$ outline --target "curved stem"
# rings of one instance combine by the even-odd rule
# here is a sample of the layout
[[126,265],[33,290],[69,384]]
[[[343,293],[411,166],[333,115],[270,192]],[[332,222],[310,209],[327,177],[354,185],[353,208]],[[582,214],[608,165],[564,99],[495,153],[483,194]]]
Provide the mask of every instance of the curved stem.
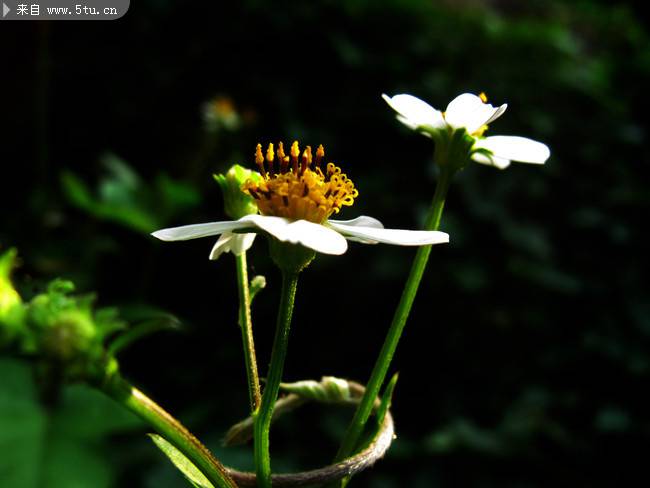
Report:
[[[378,396],[408,317],[431,252],[431,245],[420,247],[417,252],[387,335],[372,372],[363,397],[347,430],[338,452],[335,458],[335,462],[350,456],[357,446],[371,412],[374,399]],[[432,203],[424,225],[424,230],[438,230],[444,205],[453,172],[443,166],[436,188]],[[344,486],[348,483],[344,479],[339,486]]]
[[254,454],[257,477],[259,487],[266,488],[271,488],[271,472],[269,446],[269,431],[275,402],[277,398],[287,351],[289,333],[298,279],[298,273],[282,271],[282,290],[269,371],[259,410],[254,414]]
[[247,268],[246,251],[235,256],[236,260],[239,303],[239,323],[241,330],[248,387],[251,412],[255,411],[259,408],[261,400],[260,386],[253,334],[250,304],[250,298]]
[[[385,414],[376,434],[364,448],[358,453],[337,463],[311,470],[288,474],[272,474],[273,488],[321,486],[325,483],[335,482],[358,473],[370,467],[383,456],[390,446],[394,438],[394,428],[392,416],[388,409]],[[275,405],[274,422],[278,412],[286,413],[310,401],[322,401],[317,399],[308,399],[292,393],[278,400]],[[258,487],[256,473],[243,472],[227,467],[229,473],[240,487]],[[365,390],[363,386],[354,382],[348,382],[351,395],[349,399],[338,401],[325,401],[330,404],[351,405],[358,404]],[[241,432],[243,438],[249,438],[250,432],[246,429]],[[377,398],[374,403],[374,408],[379,407],[381,400]],[[239,423],[248,425],[249,418]]]
[[227,472],[225,468],[201,442],[184,426],[150,398],[116,374],[100,387],[104,392],[124,407],[140,417],[170,442],[190,460],[206,477],[215,487],[226,488],[237,488],[237,485]]

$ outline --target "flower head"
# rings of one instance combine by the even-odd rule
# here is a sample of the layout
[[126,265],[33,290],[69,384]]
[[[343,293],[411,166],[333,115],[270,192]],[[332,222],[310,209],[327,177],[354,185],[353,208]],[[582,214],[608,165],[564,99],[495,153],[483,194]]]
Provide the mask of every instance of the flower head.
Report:
[[410,246],[428,245],[448,242],[448,235],[442,232],[387,229],[377,220],[364,215],[348,221],[329,220],[330,216],[338,213],[343,206],[351,206],[358,194],[353,182],[333,163],[328,163],[321,169],[325,153],[322,145],[313,153],[308,145],[301,154],[298,142],[293,142],[288,155],[284,151],[283,143],[279,143],[275,153],[273,144],[269,144],[264,154],[259,143],[254,156],[263,178],[251,178],[244,183],[241,190],[254,199],[260,214],[245,215],[237,220],[190,225],[156,231],[152,235],[159,239],[167,241],[185,240],[222,234],[209,257],[215,260],[224,250],[239,253],[248,248],[233,240],[233,236],[252,235],[250,245],[256,233],[265,233],[282,242],[297,244],[321,253],[339,255],[347,250],[347,239],[368,244],[383,243]]
[[470,158],[476,162],[490,165],[503,169],[510,165],[511,160],[528,163],[543,164],[551,154],[546,145],[527,138],[516,136],[483,136],[489,125],[505,112],[507,104],[495,107],[487,103],[487,98],[482,92],[479,96],[465,92],[450,102],[443,113],[425,102],[411,95],[401,94],[390,97],[382,95],[383,99],[398,113],[397,117],[404,125],[434,139],[440,147],[438,162],[442,164],[451,155],[466,159],[455,163],[462,167]]
[[296,140],[291,147],[289,155],[285,155],[282,141],[278,145],[276,154],[272,143],[268,145],[265,156],[263,155],[261,144],[257,145],[255,159],[263,178],[261,182],[250,180],[243,186],[243,191],[255,198],[261,214],[282,217],[292,220],[305,220],[316,223],[323,223],[331,214],[339,212],[342,206],[351,206],[358,194],[352,181],[333,162],[327,163],[325,171],[321,170],[321,163],[324,158],[324,149],[322,145],[318,147],[314,158],[310,146],[306,146],[305,150],[300,154],[299,144]]

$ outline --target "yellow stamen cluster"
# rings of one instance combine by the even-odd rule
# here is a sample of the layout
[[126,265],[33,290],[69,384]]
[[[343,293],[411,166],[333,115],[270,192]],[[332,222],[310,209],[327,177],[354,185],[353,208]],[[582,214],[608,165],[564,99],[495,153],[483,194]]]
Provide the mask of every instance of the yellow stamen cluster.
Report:
[[249,179],[242,187],[243,191],[253,197],[261,214],[288,218],[292,220],[304,219],[316,223],[322,223],[331,215],[338,212],[342,206],[351,206],[358,195],[353,183],[333,162],[327,163],[324,172],[320,166],[324,158],[324,149],[322,145],[319,146],[314,157],[310,146],[306,146],[301,156],[298,142],[294,141],[287,156],[284,151],[283,142],[279,143],[275,152],[273,144],[269,144],[264,155],[261,144],[256,147],[255,160],[263,179],[257,182]]

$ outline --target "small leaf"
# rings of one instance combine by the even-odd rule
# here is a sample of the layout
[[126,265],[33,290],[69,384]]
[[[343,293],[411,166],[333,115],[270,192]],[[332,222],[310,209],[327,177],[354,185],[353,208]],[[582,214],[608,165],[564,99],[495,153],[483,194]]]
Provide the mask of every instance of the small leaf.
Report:
[[160,331],[167,330],[176,330],[180,329],[180,321],[174,316],[170,314],[163,314],[158,317],[151,318],[133,326],[125,332],[116,337],[108,347],[108,351],[110,355],[116,355],[137,341],[147,336]]
[[368,432],[360,441],[355,452],[360,452],[370,445],[370,444],[380,431],[386,415],[391,405],[393,393],[398,379],[399,374],[395,373],[385,389],[380,401],[380,403],[375,413],[375,420],[374,425],[367,425]]
[[398,381],[399,373],[395,373],[391,379],[384,392],[381,399],[380,405],[376,413],[376,422],[378,427],[380,427],[384,420],[385,416],[391,405],[393,393],[397,382]]
[[168,458],[175,466],[187,479],[195,488],[215,488],[214,486],[192,462],[169,442],[159,435],[153,434],[148,434],[156,445]]
[[91,211],[94,209],[94,205],[93,198],[90,191],[84,182],[72,172],[64,170],[60,175],[61,183],[65,194],[71,203],[80,208]]

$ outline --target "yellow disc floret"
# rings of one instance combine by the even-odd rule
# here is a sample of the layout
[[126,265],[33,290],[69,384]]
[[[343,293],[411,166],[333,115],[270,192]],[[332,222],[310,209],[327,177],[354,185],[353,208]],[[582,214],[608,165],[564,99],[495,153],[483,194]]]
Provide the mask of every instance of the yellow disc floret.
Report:
[[242,187],[243,191],[253,197],[262,215],[277,216],[295,220],[303,219],[316,223],[322,223],[331,215],[338,212],[342,206],[351,206],[358,195],[353,183],[333,162],[327,163],[324,172],[320,167],[324,157],[324,149],[322,145],[319,146],[314,157],[310,146],[306,146],[301,156],[299,145],[297,141],[292,144],[288,155],[285,154],[283,144],[279,143],[276,152],[270,143],[264,155],[261,144],[257,145],[255,159],[263,179],[259,181],[248,180]]

